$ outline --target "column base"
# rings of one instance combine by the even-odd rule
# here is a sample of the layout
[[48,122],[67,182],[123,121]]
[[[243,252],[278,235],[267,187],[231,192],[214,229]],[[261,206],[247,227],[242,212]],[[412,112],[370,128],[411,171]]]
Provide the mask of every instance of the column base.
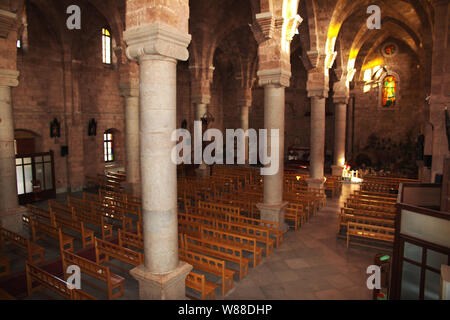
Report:
[[285,210],[289,203],[286,201],[278,205],[274,205],[262,203],[259,203],[255,206],[260,210],[261,220],[271,221],[275,222],[279,224],[279,230],[284,233],[288,231],[288,226],[285,221]]
[[305,180],[308,185],[309,189],[310,188],[322,189],[325,181],[325,178],[319,179],[310,178],[306,178]]
[[342,174],[344,167],[342,166],[336,165],[332,165],[331,167],[332,171],[332,175],[335,176],[337,176],[341,177],[342,175]]
[[2,211],[0,213],[0,222],[3,227],[7,229],[16,233],[22,233],[23,229],[22,216],[27,213],[27,208],[23,206],[19,206],[19,207]]
[[130,270],[130,274],[139,282],[139,294],[140,300],[186,300],[185,287],[185,281],[188,274],[193,268],[192,266],[180,260],[177,268],[169,273],[165,274],[154,274],[149,272],[144,269],[144,264]]

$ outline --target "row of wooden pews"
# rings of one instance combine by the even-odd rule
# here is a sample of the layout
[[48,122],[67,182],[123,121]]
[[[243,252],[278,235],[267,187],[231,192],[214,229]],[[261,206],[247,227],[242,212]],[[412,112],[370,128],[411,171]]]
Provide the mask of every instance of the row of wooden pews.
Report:
[[[268,256],[283,243],[283,234],[275,222],[262,220],[256,205],[263,201],[263,181],[257,169],[222,166],[214,166],[211,176],[200,179],[196,177],[180,177],[178,184],[179,207],[178,220],[179,244],[179,258],[195,267],[186,280],[186,287],[196,291],[202,299],[215,299],[215,288],[220,285],[223,297],[234,287],[234,274],[241,280],[248,274],[250,268],[260,264],[264,256]],[[29,207],[29,214],[24,219],[24,224],[30,227],[55,236],[57,229],[61,250],[61,255],[64,266],[73,264],[80,265],[83,272],[103,282],[109,299],[116,299],[123,294],[123,278],[112,274],[106,265],[113,258],[133,266],[144,264],[143,250],[144,246],[142,228],[141,199],[125,194],[118,188],[100,188],[98,194],[84,193],[82,199],[67,197],[67,204],[49,201],[49,212]],[[291,183],[290,179],[286,179],[284,195],[289,204],[285,214],[286,220],[296,231],[327,202],[324,190],[314,190],[300,183]],[[84,248],[93,246],[95,251],[95,261],[86,260],[74,252],[63,238],[67,231],[81,241]],[[109,176],[105,180],[112,181],[124,178]],[[116,229],[118,241],[111,241]],[[216,276],[218,281],[211,282],[212,275]],[[95,234],[101,234],[101,239],[97,238]]]
[[349,196],[338,214],[338,234],[344,232],[346,236],[347,244],[348,248],[351,240],[356,240],[362,245],[387,248],[392,249],[394,241],[396,212],[396,204],[397,196],[391,192],[381,192],[378,190],[390,190],[391,183],[382,187],[382,183],[378,182],[378,187],[373,191],[361,190],[355,191]]
[[366,175],[361,185],[361,191],[368,191],[380,193],[385,193],[398,194],[399,183],[419,183],[419,180],[415,179],[411,179],[392,177],[385,177]]

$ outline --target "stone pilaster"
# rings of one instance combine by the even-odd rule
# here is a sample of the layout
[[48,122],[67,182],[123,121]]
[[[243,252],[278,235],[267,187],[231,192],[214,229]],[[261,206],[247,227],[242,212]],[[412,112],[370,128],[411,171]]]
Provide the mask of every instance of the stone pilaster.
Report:
[[124,32],[124,38],[128,45],[127,52],[128,58],[139,60],[140,116],[140,164],[144,243],[144,265],[137,267],[130,272],[139,282],[141,299],[181,299],[185,297],[185,279],[192,267],[179,261],[178,254],[177,201],[177,187],[176,164],[171,161],[171,152],[175,145],[171,138],[172,133],[176,128],[176,68],[177,60],[188,60],[188,54],[187,47],[191,39],[190,35],[186,34],[171,26],[159,22],[134,28]]

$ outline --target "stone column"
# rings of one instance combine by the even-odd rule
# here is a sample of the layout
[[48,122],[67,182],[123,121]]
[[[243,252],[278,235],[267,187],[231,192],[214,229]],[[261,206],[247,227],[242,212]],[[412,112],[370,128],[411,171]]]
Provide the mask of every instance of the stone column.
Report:
[[123,98],[124,96],[125,104],[125,136],[126,158],[126,166],[127,188],[133,195],[140,195],[140,172],[139,149],[139,87],[137,83],[127,85],[120,86],[120,93]]
[[308,185],[313,188],[322,188],[324,181],[324,156],[325,134],[325,97],[316,95],[311,97],[311,135],[310,142],[311,146],[310,157],[310,177],[307,181]]
[[[249,128],[249,110],[252,104],[252,88],[245,88],[238,91],[238,96],[237,103],[240,108],[240,127],[244,130],[244,134]],[[245,138],[245,163],[248,164],[249,162],[249,153],[248,155],[249,149],[249,140],[247,136]]]
[[19,207],[17,193],[16,170],[14,139],[14,123],[12,101],[11,88],[18,86],[18,80],[19,72],[15,70],[0,69],[0,220],[4,227],[17,232],[21,230],[21,215],[25,212],[25,207]]
[[[211,83],[213,78],[213,74],[215,69],[213,66],[206,66],[201,64],[199,65],[194,65],[188,66],[191,74],[191,101],[194,106],[194,121],[200,121],[203,116],[208,112],[208,106],[211,101]],[[204,163],[202,158],[202,162],[198,165],[200,166],[196,169],[196,174],[201,177],[210,175],[210,167]]]
[[[200,103],[194,103],[195,113],[195,121],[201,121],[201,118],[207,113],[209,101],[209,96],[208,99],[200,99],[203,101]],[[196,170],[197,175],[202,177],[207,176],[210,174],[210,167],[204,163],[203,158],[199,166]],[[203,147],[202,149],[202,156],[203,154]],[[201,129],[204,126],[200,126]],[[203,137],[203,133],[202,131],[202,135]]]
[[[240,109],[241,113],[240,120],[242,130],[243,128],[244,133],[248,131],[249,127],[249,110],[250,106],[248,105],[241,105]],[[249,153],[248,155],[249,149],[249,137],[245,136],[244,146],[245,158],[245,163],[248,164],[249,162]]]
[[262,220],[274,221],[278,223],[281,231],[285,232],[289,229],[285,222],[284,215],[288,202],[283,201],[284,177],[284,137],[285,115],[285,87],[289,86],[289,82],[290,74],[283,70],[264,70],[258,72],[259,81],[260,85],[264,85],[264,128],[268,130],[267,145],[269,155],[271,148],[271,137],[274,133],[272,129],[279,129],[279,153],[274,155],[271,153],[272,161],[277,161],[279,168],[278,172],[272,175],[264,175],[264,194],[263,203],[256,204],[260,211]]
[[191,38],[189,34],[184,34],[175,28],[161,23],[155,23],[147,25],[140,26],[124,32],[124,38],[128,45],[127,52],[127,57],[139,60],[140,88],[140,165],[144,244],[144,255],[145,263],[129,272],[139,281],[140,299],[185,299],[185,278],[193,267],[179,260],[178,255],[177,198],[177,182],[176,165],[171,159],[171,151],[175,146],[175,142],[171,140],[172,133],[176,128],[176,68],[177,60],[187,60],[188,54],[187,47]]
[[335,100],[335,131],[334,154],[334,159],[332,167],[332,172],[333,176],[342,176],[342,172],[346,161],[345,153],[346,137],[346,117],[347,105],[344,101],[336,102]]

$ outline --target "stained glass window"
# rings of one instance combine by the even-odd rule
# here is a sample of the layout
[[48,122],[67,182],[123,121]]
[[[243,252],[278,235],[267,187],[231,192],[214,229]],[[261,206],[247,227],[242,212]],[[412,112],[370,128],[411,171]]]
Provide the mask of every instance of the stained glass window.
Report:
[[396,78],[393,76],[386,76],[384,79],[382,96],[383,100],[382,103],[383,107],[387,108],[391,108],[395,107],[396,100],[397,88]]
[[105,28],[102,28],[102,57],[103,63],[107,64],[111,64],[111,35],[109,30]]
[[396,49],[395,45],[391,44],[392,45],[387,45],[384,49],[384,53],[389,56],[391,56],[395,54],[396,50]]
[[110,162],[114,161],[113,142],[113,135],[111,132],[107,131],[104,134],[104,161],[106,162]]

